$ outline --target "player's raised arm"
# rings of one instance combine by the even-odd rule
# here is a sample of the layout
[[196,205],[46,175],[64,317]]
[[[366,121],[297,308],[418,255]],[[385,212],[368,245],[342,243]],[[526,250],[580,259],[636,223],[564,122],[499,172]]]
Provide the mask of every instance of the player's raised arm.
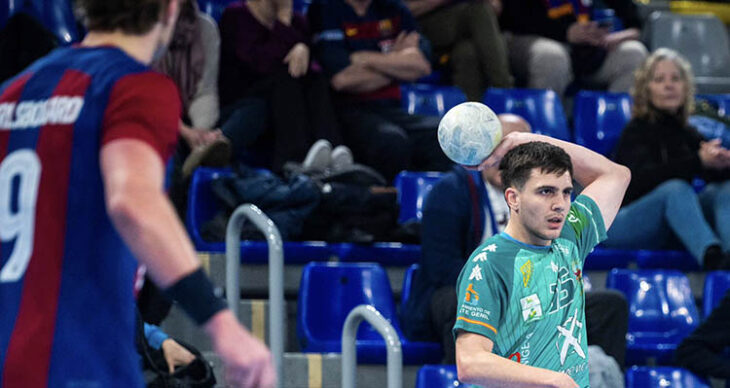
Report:
[[563,141],[547,136],[529,133],[511,133],[505,137],[488,158],[481,164],[480,168],[497,165],[508,151],[518,145],[533,141],[543,141],[560,147],[565,150],[571,158],[574,171],[573,178],[584,188],[581,194],[588,196],[597,204],[601,211],[606,229],[610,227],[620,207],[631,176],[630,170],[624,166],[615,163],[601,155],[584,147],[569,142]]
[[578,386],[568,374],[521,364],[492,353],[493,341],[479,334],[462,331],[456,339],[456,360],[459,380],[464,383],[492,387],[561,387],[573,388]]

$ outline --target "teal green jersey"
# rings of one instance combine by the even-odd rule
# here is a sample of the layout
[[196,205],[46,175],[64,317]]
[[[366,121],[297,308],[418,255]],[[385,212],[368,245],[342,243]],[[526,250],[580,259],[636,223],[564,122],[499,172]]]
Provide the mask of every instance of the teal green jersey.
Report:
[[607,237],[601,213],[594,201],[583,194],[573,202],[560,235],[550,246],[535,246],[520,242],[503,233],[493,236],[476,249],[463,268],[457,281],[458,306],[454,334],[464,331],[480,334],[493,341],[495,354],[523,364],[567,373],[582,387],[589,387],[588,356],[584,310],[584,296],[582,270],[584,261],[595,245]]

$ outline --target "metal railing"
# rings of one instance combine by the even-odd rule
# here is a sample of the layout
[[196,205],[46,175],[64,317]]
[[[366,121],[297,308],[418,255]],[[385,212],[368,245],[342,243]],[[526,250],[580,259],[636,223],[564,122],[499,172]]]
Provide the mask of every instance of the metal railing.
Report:
[[378,311],[374,306],[363,304],[355,307],[348,315],[345,321],[342,334],[342,388],[355,388],[356,370],[356,363],[357,359],[356,350],[356,336],[359,325],[364,320],[371,324],[380,334],[385,340],[387,351],[387,388],[402,388],[402,354],[401,343],[398,335],[394,328]]
[[228,304],[235,316],[238,317],[240,297],[239,271],[240,267],[240,238],[241,230],[245,220],[249,219],[263,233],[267,240],[269,256],[268,264],[269,270],[269,346],[273,356],[277,380],[277,387],[281,387],[283,378],[284,326],[286,317],[284,313],[283,270],[283,248],[281,236],[273,221],[269,218],[257,207],[251,204],[245,204],[238,207],[233,213],[227,225],[226,240],[226,288]]

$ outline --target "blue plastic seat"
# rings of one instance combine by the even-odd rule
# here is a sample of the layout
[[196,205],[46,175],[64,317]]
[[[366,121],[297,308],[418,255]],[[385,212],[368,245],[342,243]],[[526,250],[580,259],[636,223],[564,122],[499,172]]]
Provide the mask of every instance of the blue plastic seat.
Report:
[[443,388],[466,387],[476,387],[476,386],[461,383],[458,379],[457,370],[455,365],[424,365],[418,371],[416,383],[416,388]]
[[642,365],[653,359],[659,364],[669,363],[678,344],[698,326],[699,316],[691,291],[688,278],[677,270],[636,270],[614,269],[608,274],[607,287],[619,290],[626,296],[629,306],[629,320],[627,338],[626,365]]
[[575,96],[574,115],[575,142],[601,154],[609,157],[617,143],[624,128],[631,116],[631,99],[628,93],[614,93],[587,91],[581,91]]
[[68,45],[79,41],[81,36],[78,30],[77,25],[72,6],[71,1],[67,0],[18,0],[16,1],[5,1],[6,4],[0,5],[0,27],[2,27],[10,16],[17,12],[26,12],[40,22],[49,31],[55,35],[61,45]]
[[687,370],[682,368],[670,367],[644,367],[634,366],[626,371],[626,388],[664,388],[668,387],[685,388],[710,388],[709,382],[696,376]]
[[420,221],[422,218],[422,211],[426,196],[432,188],[445,174],[441,172],[425,172],[403,171],[396,176],[394,184],[398,192],[398,201],[400,208],[398,223],[404,223],[408,221]]
[[[297,316],[297,334],[303,352],[341,352],[341,338],[344,321],[351,310],[359,304],[368,304],[374,306],[393,326],[401,341],[404,364],[436,363],[441,359],[441,350],[439,344],[433,343],[408,341],[403,335],[398,322],[393,295],[386,272],[377,263],[318,263],[314,262],[304,266],[300,286]],[[386,348],[383,338],[366,321],[360,325],[356,342],[358,363],[386,363]]]
[[584,270],[608,270],[616,268],[624,268],[628,267],[629,263],[635,261],[636,251],[617,249],[612,249],[597,247],[588,255],[585,261]]
[[703,313],[705,317],[709,316],[712,311],[720,302],[730,288],[730,271],[714,271],[707,274],[705,278],[703,297]]
[[685,251],[657,250],[638,250],[636,253],[636,261],[639,268],[644,269],[674,269],[682,271],[696,271],[700,269],[699,263],[689,252]]
[[467,101],[466,97],[460,89],[450,86],[441,86],[429,84],[403,84],[401,87],[402,98],[401,99],[403,109],[410,114],[416,114],[434,116],[443,116],[451,107]]
[[529,122],[533,132],[548,135],[563,140],[572,140],[568,127],[566,116],[560,99],[554,91],[537,89],[507,89],[489,88],[484,96],[483,102],[487,105],[497,114],[506,113],[512,113],[521,116]]
[[401,294],[401,298],[400,305],[405,306],[411,294],[411,289],[416,275],[420,268],[420,265],[417,263],[409,266],[405,274],[402,287]]
[[237,0],[198,0],[199,10],[209,15],[218,23],[219,23],[223,12],[226,7]]
[[[207,242],[202,238],[201,231],[204,224],[216,216],[220,208],[211,188],[211,183],[214,179],[230,176],[234,173],[229,169],[220,169],[201,167],[194,171],[189,190],[186,220],[186,227],[197,251],[208,252],[225,252],[225,241]],[[315,260],[329,260],[335,253],[335,247],[321,241],[294,242],[286,241],[283,245],[284,258],[286,263],[304,263]],[[241,260],[250,263],[264,263],[268,261],[268,247],[266,241],[241,241]]]

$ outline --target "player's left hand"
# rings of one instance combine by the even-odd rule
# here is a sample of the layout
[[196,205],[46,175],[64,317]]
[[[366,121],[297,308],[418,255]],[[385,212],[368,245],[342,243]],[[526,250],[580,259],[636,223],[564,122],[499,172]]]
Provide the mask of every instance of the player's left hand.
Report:
[[298,78],[306,74],[308,70],[310,54],[309,48],[303,43],[296,43],[285,57],[282,63],[288,64],[288,70],[290,75],[294,78]]
[[174,373],[175,367],[180,366],[185,366],[191,363],[196,358],[193,354],[174,340],[169,338],[162,342],[162,347],[163,355],[168,365],[170,374]]

